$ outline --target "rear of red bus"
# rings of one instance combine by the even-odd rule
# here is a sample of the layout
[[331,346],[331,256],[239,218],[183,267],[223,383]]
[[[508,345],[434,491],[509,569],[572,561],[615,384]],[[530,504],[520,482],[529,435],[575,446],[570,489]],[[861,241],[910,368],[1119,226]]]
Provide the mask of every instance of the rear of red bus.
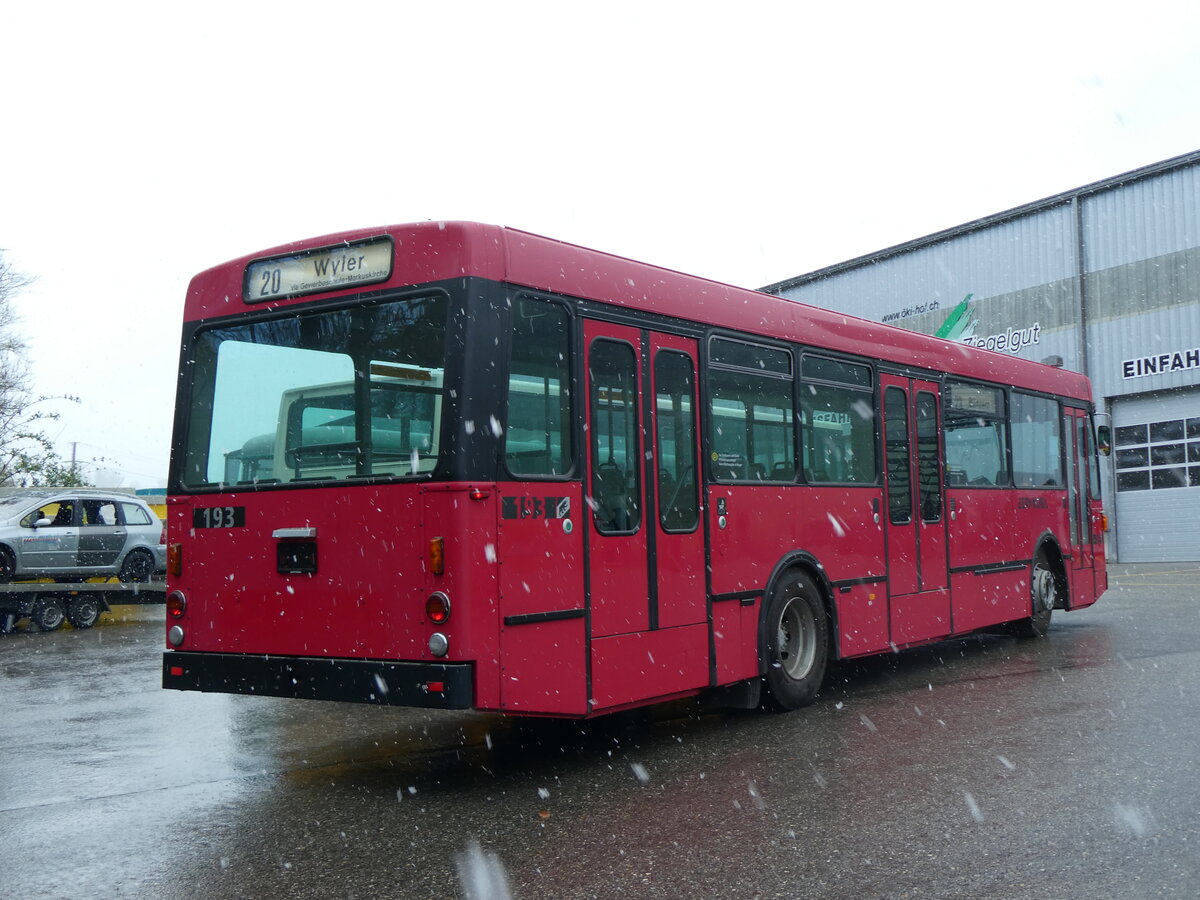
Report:
[[[493,481],[499,385],[487,381],[490,317],[498,320],[503,302],[495,277],[502,265],[501,243],[486,226],[431,224],[317,239],[231,262],[197,275],[190,287],[186,307],[168,508],[168,617],[162,681],[165,688],[443,708],[495,707],[498,660],[495,546],[500,503]],[[464,385],[465,359],[477,360],[480,385]]]

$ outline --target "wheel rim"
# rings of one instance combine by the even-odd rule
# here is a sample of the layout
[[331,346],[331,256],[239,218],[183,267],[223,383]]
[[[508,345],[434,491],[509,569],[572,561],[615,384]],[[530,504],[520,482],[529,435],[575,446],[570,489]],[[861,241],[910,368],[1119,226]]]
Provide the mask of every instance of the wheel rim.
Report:
[[146,554],[135,550],[127,559],[123,568],[123,581],[132,582],[148,581],[152,573],[153,564]]
[[780,663],[786,675],[793,679],[801,679],[812,669],[816,655],[816,625],[810,607],[798,598],[791,598],[783,610],[778,625],[777,642]]
[[99,616],[99,605],[93,599],[78,600],[72,611],[73,617],[73,623],[80,627],[89,627],[95,623]]
[[54,630],[62,624],[64,618],[64,614],[61,608],[55,604],[43,608],[39,617],[39,625],[45,630],[50,631]]
[[1033,579],[1034,607],[1034,614],[1049,612],[1053,610],[1056,602],[1056,591],[1054,577],[1051,571],[1039,563],[1035,567]]

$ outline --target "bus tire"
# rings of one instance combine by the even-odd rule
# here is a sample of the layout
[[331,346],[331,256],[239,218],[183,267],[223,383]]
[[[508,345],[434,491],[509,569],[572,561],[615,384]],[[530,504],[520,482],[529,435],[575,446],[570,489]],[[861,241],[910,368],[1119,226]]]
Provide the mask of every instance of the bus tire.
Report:
[[1058,580],[1054,569],[1045,552],[1040,550],[1035,558],[1031,570],[1031,581],[1030,590],[1031,616],[1013,624],[1013,631],[1019,638],[1043,638],[1049,630],[1053,610],[1058,601]]
[[93,627],[99,619],[101,612],[100,603],[93,595],[82,595],[71,601],[66,610],[66,618],[75,629],[85,629]]
[[62,626],[65,617],[61,603],[55,597],[43,596],[35,601],[30,616],[35,625],[43,632],[48,632],[56,630]]
[[764,673],[762,677],[767,690],[766,705],[777,710],[789,711],[811,704],[816,698],[824,677],[828,657],[829,637],[828,616],[817,587],[806,574],[797,571],[786,574],[769,598],[763,621]]

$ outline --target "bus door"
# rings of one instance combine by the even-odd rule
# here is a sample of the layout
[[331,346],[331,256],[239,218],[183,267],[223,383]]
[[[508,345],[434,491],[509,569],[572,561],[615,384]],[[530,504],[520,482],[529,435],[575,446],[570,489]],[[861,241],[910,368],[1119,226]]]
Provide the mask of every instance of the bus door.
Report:
[[938,383],[879,373],[884,415],[886,524],[891,633],[892,644],[902,645],[950,634],[951,617],[941,463],[940,393]]
[[703,535],[699,523],[696,341],[588,319],[584,325],[587,383],[587,574],[593,707],[599,709],[708,684],[708,663]]
[[1089,490],[1090,457],[1089,420],[1085,410],[1066,408],[1064,412],[1063,430],[1065,454],[1067,463],[1067,492],[1069,551],[1071,558],[1070,605],[1086,604],[1094,594],[1095,543],[1102,538],[1090,515]]

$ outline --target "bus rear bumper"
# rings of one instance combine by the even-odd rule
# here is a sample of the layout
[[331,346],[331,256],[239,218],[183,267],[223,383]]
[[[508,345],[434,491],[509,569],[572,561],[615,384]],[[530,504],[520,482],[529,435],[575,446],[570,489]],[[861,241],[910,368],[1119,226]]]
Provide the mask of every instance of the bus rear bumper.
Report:
[[355,702],[382,705],[446,709],[467,709],[473,706],[473,668],[471,663],[441,663],[278,656],[181,651],[166,651],[163,656],[162,687],[167,689]]

